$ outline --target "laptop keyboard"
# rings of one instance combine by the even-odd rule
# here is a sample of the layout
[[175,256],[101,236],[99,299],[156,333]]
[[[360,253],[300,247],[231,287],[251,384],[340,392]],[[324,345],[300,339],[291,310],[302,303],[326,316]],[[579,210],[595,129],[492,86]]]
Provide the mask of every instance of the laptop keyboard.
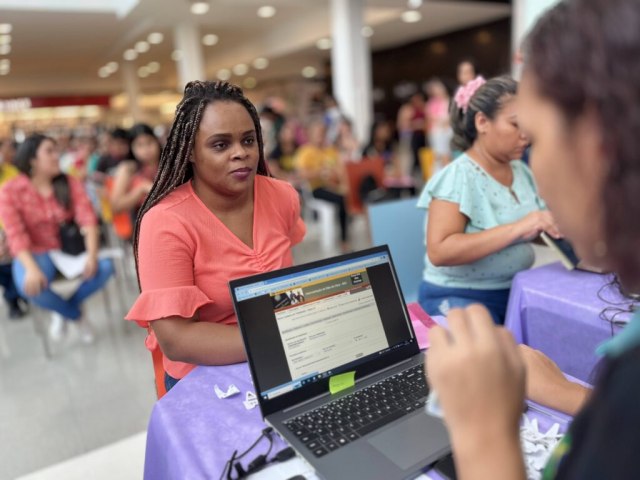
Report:
[[283,422],[316,457],[320,457],[380,428],[415,410],[424,406],[428,392],[423,365],[417,365],[355,392]]

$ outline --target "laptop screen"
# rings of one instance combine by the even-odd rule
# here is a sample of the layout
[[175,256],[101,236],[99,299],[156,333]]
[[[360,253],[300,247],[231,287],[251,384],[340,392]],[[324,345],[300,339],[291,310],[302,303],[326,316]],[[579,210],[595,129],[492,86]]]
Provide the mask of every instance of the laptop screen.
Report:
[[257,392],[263,401],[271,400],[339,373],[352,370],[358,366],[415,341],[391,263],[388,248],[379,247],[367,251],[282,270],[271,274],[255,276],[255,281],[235,281],[231,283],[238,318],[241,325],[254,376]]

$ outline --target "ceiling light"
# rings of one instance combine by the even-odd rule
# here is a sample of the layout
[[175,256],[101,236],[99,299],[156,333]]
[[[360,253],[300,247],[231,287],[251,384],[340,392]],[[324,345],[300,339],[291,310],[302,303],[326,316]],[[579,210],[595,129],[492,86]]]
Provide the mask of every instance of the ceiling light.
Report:
[[109,73],[113,73],[117,71],[119,66],[117,62],[113,61],[111,61],[105,65],[105,67]]
[[10,34],[12,30],[12,25],[7,23],[0,23],[0,34]]
[[98,76],[102,78],[105,78],[109,76],[111,72],[109,70],[106,66],[104,66],[100,68],[98,72]]
[[408,8],[416,9],[422,6],[423,2],[423,0],[408,0],[407,2]]
[[235,75],[242,76],[248,73],[248,66],[245,64],[241,63],[234,66],[232,70]]
[[202,37],[202,43],[207,46],[213,46],[217,44],[219,40],[218,36],[214,34],[207,34]]
[[182,51],[178,50],[174,50],[171,55],[172,60],[176,62],[180,61],[183,57]]
[[147,40],[150,44],[160,44],[164,40],[164,36],[162,33],[158,32],[153,32],[148,35]]
[[419,22],[422,18],[422,16],[420,12],[415,10],[408,10],[404,12],[403,12],[401,16],[403,22],[408,23],[414,23]]
[[231,72],[227,69],[222,69],[217,72],[217,78],[220,80],[224,81],[229,80],[229,79],[231,76]]
[[312,78],[316,76],[317,72],[316,68],[312,66],[307,66],[302,69],[302,76],[306,78]]
[[148,51],[149,51],[150,47],[149,43],[145,41],[140,41],[135,44],[135,50],[139,53],[144,53]]
[[0,45],[0,55],[6,55],[10,53],[11,51],[11,45],[7,44],[5,45]]
[[331,38],[324,37],[326,38],[324,38],[319,39],[316,43],[316,47],[321,50],[328,50],[332,48],[332,42]]
[[247,77],[243,82],[243,87],[248,88],[246,89],[251,89],[256,87],[257,83],[256,79],[253,77]]
[[0,65],[0,75],[7,75],[9,72],[10,74],[10,65]]
[[136,59],[138,57],[138,53],[133,49],[127,49],[123,54],[123,58],[128,61],[132,61]]
[[156,73],[159,71],[160,67],[160,66],[159,62],[155,61],[151,61],[153,62],[149,62],[147,66],[147,69],[149,73]]
[[11,36],[7,34],[2,34],[4,35],[0,35],[0,45],[7,45],[11,43]]
[[205,14],[209,11],[210,7],[210,5],[205,1],[197,1],[192,3],[190,8],[191,12],[195,15],[201,15]]
[[265,69],[269,66],[269,62],[268,58],[260,57],[255,59],[252,63],[253,67],[258,70],[262,70]]
[[139,77],[144,78],[148,77],[150,73],[148,68],[147,66],[143,66],[139,68],[137,72]]
[[370,26],[363,26],[361,30],[361,35],[364,37],[368,38],[373,36],[374,32],[373,28]]
[[269,18],[273,17],[276,13],[276,11],[275,7],[267,5],[260,7],[257,11],[257,15],[262,18]]

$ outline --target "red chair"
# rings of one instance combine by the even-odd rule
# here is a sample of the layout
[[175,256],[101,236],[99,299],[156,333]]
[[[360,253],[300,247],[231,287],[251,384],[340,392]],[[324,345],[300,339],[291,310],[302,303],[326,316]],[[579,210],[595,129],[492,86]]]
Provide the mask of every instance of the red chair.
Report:
[[361,196],[361,187],[366,178],[370,177],[374,180],[377,188],[383,188],[384,176],[384,161],[381,157],[371,158],[364,157],[360,162],[348,162],[345,166],[348,184],[347,203],[347,209],[350,214],[360,214],[364,213],[364,205]]

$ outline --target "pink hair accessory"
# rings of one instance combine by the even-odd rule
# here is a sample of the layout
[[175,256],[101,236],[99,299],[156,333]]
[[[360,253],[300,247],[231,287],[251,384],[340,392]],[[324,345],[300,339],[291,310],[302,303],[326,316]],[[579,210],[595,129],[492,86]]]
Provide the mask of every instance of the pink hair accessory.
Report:
[[476,92],[487,81],[481,76],[477,76],[476,78],[470,81],[465,85],[458,88],[454,96],[454,100],[458,108],[462,109],[465,114],[468,109],[469,103],[471,99]]

